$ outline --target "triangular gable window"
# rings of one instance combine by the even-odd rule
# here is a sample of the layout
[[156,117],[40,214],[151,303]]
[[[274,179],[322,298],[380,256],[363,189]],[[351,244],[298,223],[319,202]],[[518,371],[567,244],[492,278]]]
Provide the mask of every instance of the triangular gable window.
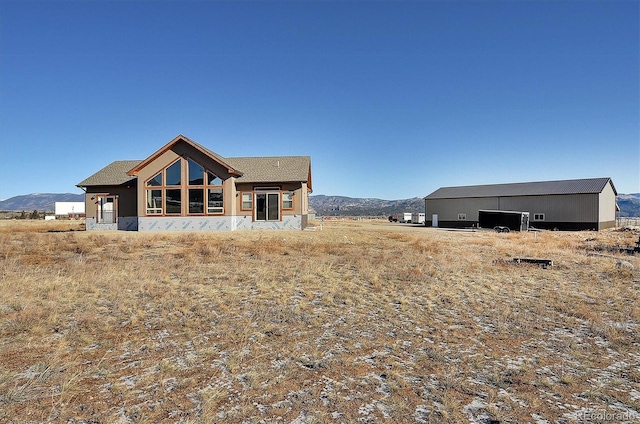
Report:
[[207,172],[208,180],[208,185],[219,186],[223,185],[222,184],[222,179],[218,177],[214,174],[210,172]]
[[148,181],[146,185],[149,186],[162,186],[162,172],[158,173],[158,174]]

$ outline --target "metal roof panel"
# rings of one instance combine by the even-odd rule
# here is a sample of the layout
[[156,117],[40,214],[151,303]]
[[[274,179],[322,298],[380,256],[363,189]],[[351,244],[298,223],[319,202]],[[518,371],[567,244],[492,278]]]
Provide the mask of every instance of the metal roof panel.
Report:
[[609,177],[600,178],[565,180],[534,182],[497,184],[468,186],[448,187],[442,187],[425,197],[425,199],[473,198],[486,197],[525,196],[600,193],[602,192],[606,185],[610,183],[615,193],[615,188]]

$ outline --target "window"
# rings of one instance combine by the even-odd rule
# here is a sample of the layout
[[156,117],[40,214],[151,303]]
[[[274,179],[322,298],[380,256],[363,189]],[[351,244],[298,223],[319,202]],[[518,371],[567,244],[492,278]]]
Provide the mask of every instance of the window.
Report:
[[212,173],[213,172],[207,171],[207,214],[224,214],[223,189],[223,182],[221,178]]
[[203,189],[189,189],[189,214],[204,214],[204,193]]
[[533,221],[544,221],[545,219],[545,214],[543,213],[534,213]]
[[224,210],[223,205],[223,191],[222,186],[218,188],[208,188],[208,192],[207,199],[208,197],[207,209],[207,213],[212,214],[222,214]]
[[220,186],[223,184],[222,179],[218,177],[214,174],[210,172],[207,172],[208,180],[208,185],[216,186]]
[[178,160],[166,169],[166,186],[181,186],[181,160]]
[[466,213],[459,213],[458,216],[458,220],[466,220]]
[[183,206],[187,214],[201,215],[205,214],[224,214],[223,199],[223,180],[191,158],[181,158],[157,174],[146,182],[146,215],[184,215]]
[[200,186],[204,185],[204,168],[193,160],[189,158],[187,162],[188,162],[188,175],[189,185],[200,185]]
[[253,205],[253,194],[250,192],[244,192],[246,193],[242,193],[242,200],[241,209],[244,210],[251,210]]
[[146,214],[162,214],[162,190],[156,189],[158,190],[146,190]]
[[[158,189],[146,189],[146,214],[152,215],[155,214],[162,214],[162,190]],[[154,177],[147,181],[146,186],[149,187],[161,187],[163,184],[163,173],[161,172],[154,176]]]
[[282,208],[285,209],[293,209],[293,192],[283,192],[282,195]]
[[161,172],[157,174],[157,175],[147,182],[147,186],[162,186],[162,172]]
[[166,189],[165,192],[165,214],[180,214],[182,209],[181,194],[181,189]]

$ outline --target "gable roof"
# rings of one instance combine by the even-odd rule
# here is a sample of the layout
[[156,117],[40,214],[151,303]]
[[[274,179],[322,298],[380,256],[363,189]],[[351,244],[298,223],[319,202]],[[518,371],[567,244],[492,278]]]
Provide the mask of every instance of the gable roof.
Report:
[[232,175],[239,176],[243,173],[229,165],[223,157],[182,135],[179,135],[164,146],[129,170],[128,174],[136,177],[139,171],[178,143],[183,142],[189,144],[194,148],[212,159],[228,169],[228,172]]
[[100,186],[105,186],[124,185],[128,183],[135,185],[137,177],[128,176],[128,171],[139,164],[141,160],[122,160],[120,161],[115,161],[79,183],[76,185],[77,187]]
[[491,197],[520,196],[550,195],[602,193],[607,184],[610,184],[615,194],[618,194],[610,177],[599,178],[567,180],[500,184],[468,186],[448,187],[442,187],[425,197],[425,199],[441,199]]
[[179,135],[146,159],[142,160],[115,161],[76,185],[79,187],[120,185],[128,183],[135,184],[138,171],[179,142],[185,142],[227,168],[231,174],[237,177],[237,182],[246,183],[272,183],[295,182],[306,182],[311,192],[311,158],[307,156],[248,157],[225,158],[193,141],[183,136]]

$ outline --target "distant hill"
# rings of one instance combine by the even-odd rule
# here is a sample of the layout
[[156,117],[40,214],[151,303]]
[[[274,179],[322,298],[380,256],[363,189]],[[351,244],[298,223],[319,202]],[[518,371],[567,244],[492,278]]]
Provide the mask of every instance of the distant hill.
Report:
[[54,212],[55,202],[84,202],[84,194],[60,193],[34,193],[32,194],[16,196],[5,200],[0,201],[0,211],[25,211],[30,212],[35,210],[43,212]]
[[[399,200],[384,200],[372,198],[354,198],[338,196],[332,196],[318,195],[309,197],[309,204],[316,212],[318,216],[385,216],[405,212],[424,212],[424,199],[421,197]],[[621,194],[616,197],[621,210],[620,217],[640,217],[640,193],[634,194]]]
[[398,200],[385,200],[373,198],[353,198],[341,196],[314,195],[309,197],[309,204],[316,212],[317,216],[388,216],[394,214],[405,212],[424,212],[424,199],[420,197]]
[[[373,198],[355,198],[339,196],[314,195],[309,197],[309,203],[318,216],[385,216],[405,212],[424,212],[424,201],[422,197],[416,197],[408,199],[392,200],[385,200]],[[62,193],[36,193],[26,195],[16,196],[0,202],[0,211],[26,211],[30,212],[34,210],[49,212],[53,212],[55,202],[81,202],[85,199],[83,194]],[[621,194],[616,197],[621,210],[620,217],[640,217],[640,193],[634,194]]]
[[617,196],[617,201],[620,208],[620,217],[640,217],[640,193],[636,193],[634,194],[621,194]]

